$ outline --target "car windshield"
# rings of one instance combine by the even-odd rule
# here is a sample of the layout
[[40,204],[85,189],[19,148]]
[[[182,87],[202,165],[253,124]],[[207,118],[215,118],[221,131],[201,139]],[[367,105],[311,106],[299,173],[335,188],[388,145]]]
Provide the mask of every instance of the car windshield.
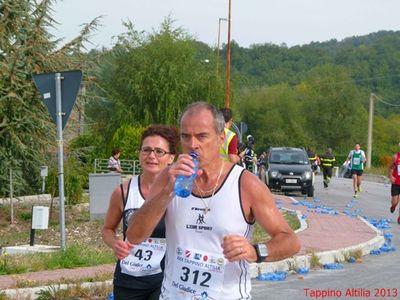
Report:
[[305,153],[301,152],[302,151],[284,150],[278,150],[271,152],[269,159],[269,163],[278,164],[295,164],[304,165],[309,164],[309,162],[308,158]]

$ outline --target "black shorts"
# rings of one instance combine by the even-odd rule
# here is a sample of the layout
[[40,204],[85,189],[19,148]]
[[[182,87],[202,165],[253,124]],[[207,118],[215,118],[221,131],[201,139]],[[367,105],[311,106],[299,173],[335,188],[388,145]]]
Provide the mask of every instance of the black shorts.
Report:
[[363,172],[363,170],[358,170],[352,169],[351,172],[352,175],[355,174],[358,176],[362,176]]
[[392,184],[391,187],[391,196],[393,197],[399,195],[400,195],[400,185],[394,184]]
[[134,289],[126,288],[114,285],[113,291],[114,297],[115,300],[158,300],[160,295],[161,290],[160,286],[153,289]]

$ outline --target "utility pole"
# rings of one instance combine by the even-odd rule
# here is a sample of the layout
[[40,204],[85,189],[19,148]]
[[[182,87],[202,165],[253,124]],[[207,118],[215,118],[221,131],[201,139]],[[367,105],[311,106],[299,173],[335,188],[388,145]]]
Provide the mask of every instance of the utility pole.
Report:
[[228,24],[228,33],[227,50],[227,54],[226,73],[226,90],[225,107],[228,108],[230,107],[230,58],[231,44],[230,40],[231,40],[230,36],[231,24],[231,0],[229,0],[229,5]]
[[375,94],[371,93],[370,95],[369,108],[369,112],[368,131],[367,152],[367,155],[366,168],[370,168],[371,166],[372,145],[372,138],[373,124],[374,104],[374,98],[376,98]]
[[218,78],[219,74],[219,69],[220,51],[220,33],[221,21],[227,21],[227,19],[225,18],[219,18],[218,33],[217,46],[217,50],[216,67],[216,75]]

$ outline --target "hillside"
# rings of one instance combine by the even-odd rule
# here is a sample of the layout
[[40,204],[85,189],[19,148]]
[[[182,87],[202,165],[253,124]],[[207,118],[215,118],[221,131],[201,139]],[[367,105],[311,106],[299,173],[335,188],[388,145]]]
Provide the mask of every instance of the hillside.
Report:
[[[372,92],[378,95],[386,102],[400,106],[400,51],[400,31],[380,31],[363,36],[349,37],[340,41],[334,39],[324,42],[316,42],[301,46],[287,47],[286,45],[260,44],[253,45],[249,48],[244,48],[233,41],[231,51],[231,64],[232,80],[237,88],[260,86],[267,86],[284,83],[291,85],[299,84],[315,67],[323,65],[331,65],[340,66],[347,69],[358,88],[365,90],[367,94]],[[400,108],[382,105],[376,108],[378,114],[387,115],[400,113]],[[226,46],[221,52],[221,57],[226,57]]]

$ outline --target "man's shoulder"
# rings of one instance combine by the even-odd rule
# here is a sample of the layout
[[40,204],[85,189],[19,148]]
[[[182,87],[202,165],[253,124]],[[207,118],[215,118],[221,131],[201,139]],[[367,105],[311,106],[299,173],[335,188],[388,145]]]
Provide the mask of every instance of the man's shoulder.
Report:
[[224,129],[227,134],[229,133],[229,135],[236,135],[236,133],[232,130],[230,129],[225,127],[225,129]]

